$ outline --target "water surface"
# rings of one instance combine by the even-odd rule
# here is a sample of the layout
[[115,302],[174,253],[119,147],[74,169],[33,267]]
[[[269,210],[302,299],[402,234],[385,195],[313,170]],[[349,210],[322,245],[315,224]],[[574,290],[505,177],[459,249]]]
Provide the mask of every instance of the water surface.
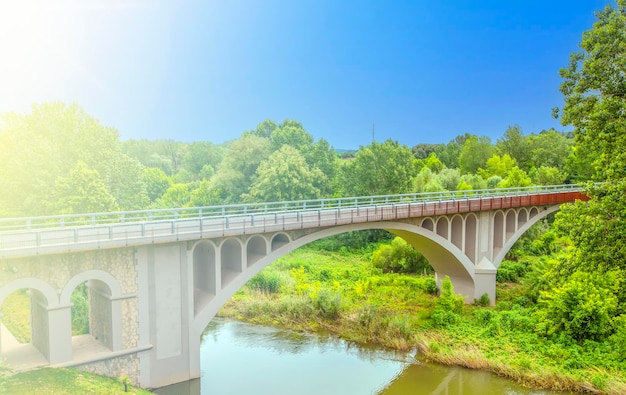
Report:
[[377,348],[360,346],[329,336],[297,332],[215,318],[205,332],[202,342],[201,364],[202,374],[201,379],[156,390],[161,395],[181,394],[206,395],[248,394],[261,395],[271,394],[326,395],[478,395],[493,394],[516,395],[565,395],[566,393],[529,390],[501,377],[485,372],[425,363],[415,360],[413,353],[402,353]]

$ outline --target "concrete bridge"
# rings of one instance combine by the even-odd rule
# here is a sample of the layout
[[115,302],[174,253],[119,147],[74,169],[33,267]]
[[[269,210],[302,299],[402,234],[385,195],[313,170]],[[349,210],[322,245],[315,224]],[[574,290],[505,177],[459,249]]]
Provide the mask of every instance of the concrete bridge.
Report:
[[[345,232],[369,229],[385,229],[404,238],[426,256],[440,278],[449,275],[457,291],[471,301],[486,293],[494,302],[496,272],[506,253],[520,236],[536,222],[559,209],[561,204],[587,198],[578,186],[558,186],[367,197],[177,209],[10,219],[0,219],[0,308],[7,295],[26,288],[30,297],[31,343],[18,345],[4,328],[0,333],[0,358],[12,368],[21,369],[37,366],[73,366],[114,377],[126,375],[142,387],[153,388],[200,377],[200,338],[204,329],[223,304],[256,273],[290,251],[316,240]],[[90,324],[88,335],[72,336],[70,296],[77,286],[86,282],[88,287]]]

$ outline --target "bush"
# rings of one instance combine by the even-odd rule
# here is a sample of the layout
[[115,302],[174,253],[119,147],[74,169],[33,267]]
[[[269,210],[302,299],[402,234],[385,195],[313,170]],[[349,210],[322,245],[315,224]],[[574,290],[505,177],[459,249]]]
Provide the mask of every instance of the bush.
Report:
[[434,295],[438,293],[439,291],[436,281],[433,277],[429,277],[425,279],[424,284],[424,291],[425,291],[429,294]]
[[448,311],[456,313],[461,313],[463,309],[464,303],[464,297],[461,295],[455,295],[453,285],[448,275],[446,275],[442,281],[441,293],[439,297],[436,302],[437,304],[437,309]]
[[433,273],[434,271],[424,256],[417,251],[401,237],[395,237],[390,245],[381,245],[372,255],[372,266],[382,269],[385,273],[389,272],[402,273]]
[[451,311],[438,309],[433,312],[431,319],[433,326],[441,328],[449,328],[459,323],[461,318],[459,314]]
[[331,319],[335,319],[339,317],[341,312],[342,302],[342,298],[340,293],[331,291],[325,288],[323,288],[311,296],[314,306],[320,315],[325,318]]
[[483,307],[487,307],[490,306],[490,299],[487,293],[485,293],[479,298],[474,300],[474,302],[475,304]]
[[607,338],[613,331],[613,319],[616,315],[618,304],[618,299],[616,295],[619,291],[622,283],[619,274],[610,272],[601,274],[582,272],[578,271],[573,274],[568,281],[550,291],[543,292],[540,300],[541,308],[537,311],[538,331],[543,334],[550,336],[565,335],[577,341],[590,340],[601,341]]
[[526,265],[522,262],[515,262],[507,260],[504,260],[498,269],[496,276],[496,282],[517,282],[523,277],[526,272]]
[[265,293],[278,293],[282,284],[282,281],[279,274],[275,272],[271,272],[267,273],[263,271],[251,278],[247,285],[251,288],[258,290]]

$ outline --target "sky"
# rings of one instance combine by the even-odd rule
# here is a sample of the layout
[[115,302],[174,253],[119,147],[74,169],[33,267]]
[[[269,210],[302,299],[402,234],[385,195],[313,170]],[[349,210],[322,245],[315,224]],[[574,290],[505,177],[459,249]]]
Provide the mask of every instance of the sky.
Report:
[[395,140],[410,147],[420,143],[446,143],[463,132],[490,137],[495,142],[510,125],[519,125],[526,135],[546,129],[568,130],[551,117],[551,108],[563,106],[558,70],[567,66],[570,53],[577,50],[584,30],[592,28],[595,11],[615,2],[608,0],[392,0],[218,0],[0,0],[0,112],[28,113],[33,103],[56,101],[76,103],[104,125],[117,128],[121,139],[172,139],[178,141],[208,141],[218,144],[235,139],[267,118],[279,123],[286,119],[297,119],[315,139],[324,138],[337,149],[356,149],[375,141]]

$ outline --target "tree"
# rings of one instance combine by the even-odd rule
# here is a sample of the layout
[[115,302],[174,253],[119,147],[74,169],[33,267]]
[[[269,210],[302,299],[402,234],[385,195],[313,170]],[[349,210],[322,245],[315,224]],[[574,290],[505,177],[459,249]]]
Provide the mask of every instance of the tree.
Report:
[[491,144],[490,138],[485,136],[477,137],[479,136],[472,135],[463,143],[459,159],[459,166],[462,173],[476,173],[479,168],[484,166],[487,161],[494,153],[494,148]]
[[560,185],[566,180],[568,175],[555,167],[542,166],[535,170],[533,178],[535,184],[540,185]]
[[529,141],[523,134],[518,124],[513,126],[509,126],[505,132],[502,138],[498,140],[496,146],[501,155],[507,154],[516,161],[519,166],[526,171],[531,170],[528,166],[530,159],[530,152]]
[[56,179],[55,186],[46,204],[51,208],[51,211],[57,214],[71,214],[90,213],[118,211],[119,207],[116,202],[114,197],[109,193],[102,179],[97,171],[89,168],[85,162],[79,160],[71,171],[67,177],[60,177]]
[[325,183],[327,177],[317,168],[310,168],[298,150],[288,145],[284,145],[279,150],[271,155],[268,160],[261,163],[257,170],[257,180],[250,186],[250,191],[243,199],[254,202],[306,200],[320,198],[320,185]]
[[186,152],[183,158],[183,162],[184,168],[192,174],[195,179],[201,179],[200,175],[203,169],[207,165],[215,169],[222,159],[222,149],[209,142],[194,142],[187,146]]
[[501,188],[526,187],[532,185],[532,181],[528,174],[515,165],[513,168],[509,170],[506,176],[497,186]]
[[144,178],[146,185],[149,199],[153,202],[162,196],[171,184],[170,180],[164,172],[159,168],[146,168],[144,171]]
[[435,152],[436,151],[434,150],[440,146],[446,147],[442,144],[427,144],[421,143],[423,144],[418,144],[415,146],[411,148],[411,150],[416,159],[426,159],[431,153]]
[[495,154],[490,158],[489,158],[485,164],[485,168],[478,168],[478,174],[485,179],[495,176],[506,177],[509,171],[517,165],[515,159],[511,158],[507,153],[501,156]]
[[0,145],[3,151],[0,157],[0,177],[3,181],[3,191],[0,195],[0,214],[6,216],[27,216],[51,214],[48,210],[51,206],[40,204],[44,201],[48,201],[59,177],[66,177],[75,168],[78,161],[82,161],[89,169],[96,170],[107,190],[117,201],[120,208],[127,209],[140,208],[149,201],[143,180],[143,167],[137,162],[121,152],[118,134],[115,129],[103,126],[94,118],[85,113],[79,106],[56,103],[35,104],[29,114],[10,113],[1,115],[0,130]]
[[304,154],[306,154],[311,147],[315,139],[307,132],[303,129],[301,124],[286,121],[281,127],[273,131],[271,137],[271,149],[273,152],[279,150],[284,145],[289,145]]
[[560,70],[560,74],[564,79],[560,87],[565,100],[561,121],[563,125],[572,125],[575,129],[574,134],[578,144],[585,147],[598,147],[602,154],[596,158],[595,164],[602,173],[601,179],[623,179],[626,175],[626,121],[625,117],[626,105],[626,0],[618,0],[616,7],[606,6],[603,10],[596,13],[597,20],[592,29],[584,32],[580,46],[582,51],[571,53],[569,66]]
[[326,177],[327,182],[319,185],[321,194],[324,197],[330,197],[337,188],[336,186],[339,169],[338,160],[338,156],[336,152],[325,139],[320,139],[303,155],[311,169],[318,168]]
[[554,130],[554,129],[540,132],[538,135],[532,135],[528,136],[530,149],[529,162],[530,167],[538,168],[542,166],[556,167],[563,170],[567,158],[570,154],[573,141],[568,140],[565,135]]
[[626,290],[621,285],[626,275],[626,243],[623,236],[626,232],[626,166],[626,67],[626,0],[618,0],[616,8],[609,6],[596,14],[597,21],[592,28],[584,33],[579,52],[571,54],[569,67],[559,70],[563,80],[560,89],[566,98],[561,120],[564,125],[572,125],[578,150],[589,150],[599,153],[594,163],[598,177],[609,182],[587,189],[588,201],[563,206],[555,218],[556,229],[570,238],[574,246],[568,253],[563,264],[552,267],[544,276],[550,279],[552,292],[545,296],[544,308],[538,312],[547,333],[561,333],[577,340],[604,340],[615,330],[610,323],[619,321],[618,317],[626,311]]
[[415,160],[409,148],[394,141],[388,140],[383,143],[374,142],[368,146],[360,148],[355,158],[344,167],[343,182],[346,195],[359,196],[411,193],[415,172]]
[[179,183],[171,185],[163,195],[157,202],[157,206],[163,208],[179,208],[188,206],[191,199],[190,188],[190,184],[185,184]]
[[226,148],[223,159],[219,166],[217,171],[211,180],[211,188],[219,190],[223,200],[222,204],[235,203],[240,202],[243,194],[247,193],[250,187],[256,179],[257,175],[256,171],[261,162],[267,159],[270,154],[270,140],[266,138],[250,134],[244,134],[243,136],[229,144]]

